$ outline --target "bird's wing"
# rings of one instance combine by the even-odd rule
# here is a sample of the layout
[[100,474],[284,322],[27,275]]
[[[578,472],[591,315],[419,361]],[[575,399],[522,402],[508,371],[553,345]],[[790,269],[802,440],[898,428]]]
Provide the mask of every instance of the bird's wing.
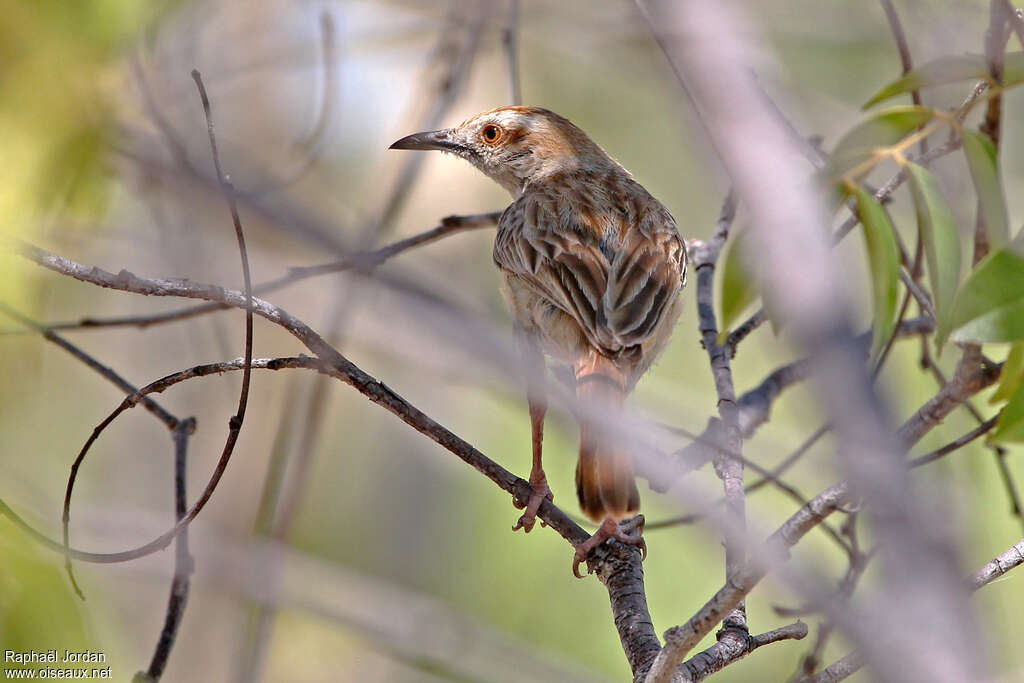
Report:
[[592,346],[611,358],[648,340],[685,281],[686,252],[671,215],[644,192],[647,201],[631,202],[621,211],[568,210],[571,205],[579,209],[581,205],[565,201],[565,197],[527,192],[508,208],[500,220],[493,256],[498,267],[514,275],[551,304],[574,318]]

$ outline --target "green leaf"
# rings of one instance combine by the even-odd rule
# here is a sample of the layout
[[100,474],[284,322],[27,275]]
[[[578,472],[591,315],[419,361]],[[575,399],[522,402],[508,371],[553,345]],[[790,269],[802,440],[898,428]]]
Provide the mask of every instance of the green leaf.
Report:
[[997,442],[1024,442],[1024,385],[1018,387],[1016,391],[1003,409],[996,427],[989,440]]
[[964,129],[962,133],[963,147],[974,186],[976,190],[990,243],[993,250],[1000,248],[1009,242],[1009,219],[1000,175],[997,149],[986,135]]
[[727,333],[730,327],[758,296],[753,275],[749,268],[749,262],[745,256],[749,249],[746,230],[737,234],[726,255],[722,278],[720,326],[723,335]]
[[836,146],[824,171],[826,178],[835,180],[857,165],[873,156],[878,149],[892,146],[929,121],[936,115],[932,108],[917,106],[900,106],[884,110],[859,123],[844,136]]
[[[898,79],[886,85],[864,105],[862,109],[867,109],[878,103],[896,96],[933,86],[955,83],[963,80],[986,79],[990,76],[985,56],[974,54],[945,56],[917,67]],[[1024,52],[1012,52],[1004,55],[1003,86],[1008,88],[1024,82]]]
[[864,105],[864,110],[880,102],[901,94],[908,93],[932,86],[958,82],[964,80],[987,78],[989,72],[986,60],[983,55],[970,54],[942,57],[917,67],[898,79],[885,86]]
[[906,168],[908,174],[920,232],[922,238],[937,321],[937,348],[941,349],[952,328],[952,309],[960,278],[961,258],[959,233],[951,212],[942,194],[936,179],[928,170],[914,163],[907,163]]
[[863,227],[872,279],[874,317],[872,354],[878,353],[887,343],[895,328],[899,277],[900,257],[893,226],[887,213],[878,200],[864,189],[858,186],[853,191],[857,203],[858,211]]
[[951,329],[955,331],[952,339],[962,342],[1012,342],[1024,339],[1024,243],[1023,235],[1012,244],[991,254],[977,266],[967,279],[957,297],[951,320]]
[[1004,363],[1000,377],[1000,383],[996,390],[991,397],[989,403],[994,404],[1007,400],[1013,395],[1024,379],[1024,342],[1018,342],[1013,345]]

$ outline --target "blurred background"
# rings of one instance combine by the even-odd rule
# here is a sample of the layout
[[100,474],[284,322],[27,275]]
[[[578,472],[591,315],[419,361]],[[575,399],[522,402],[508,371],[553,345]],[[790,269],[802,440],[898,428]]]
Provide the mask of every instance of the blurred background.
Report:
[[[223,164],[239,192],[255,283],[430,229],[444,216],[502,210],[511,200],[499,187],[455,157],[386,150],[401,135],[456,124],[471,115],[510,102],[509,60],[502,39],[512,37],[524,102],[556,110],[584,129],[672,211],[686,239],[707,238],[729,185],[691,108],[633,3],[621,1],[294,2],[260,0],[170,2],[9,0],[0,12],[0,230],[90,266],[241,287],[242,275],[229,215],[213,174],[205,121],[190,70],[200,69],[211,99]],[[192,527],[197,575],[165,681],[268,681],[625,680],[629,674],[602,585],[572,578],[570,547],[550,529],[511,533],[518,515],[509,497],[466,465],[339,382],[294,370],[254,373],[249,411],[235,455],[212,500]],[[513,347],[487,227],[396,256],[372,276],[340,273],[311,279],[266,296],[319,331],[354,362],[517,475],[530,470],[529,421],[520,384],[502,368]],[[75,599],[58,558],[0,518],[0,649],[90,648],[104,653],[120,681],[147,665],[164,619],[172,551],[123,565],[76,565],[86,602]],[[826,150],[860,118],[860,104],[901,70],[883,10],[874,2],[747,2],[758,80],[800,133],[822,136]],[[0,321],[0,498],[44,533],[59,539],[61,505],[70,463],[93,428],[124,396],[115,387],[11,318]],[[171,526],[173,454],[164,426],[135,409],[107,430],[82,468],[72,509],[71,540],[81,549],[112,552],[144,543]],[[244,314],[234,309],[163,325],[70,330],[68,338],[139,386],[183,367],[242,356]],[[1021,535],[991,453],[978,444],[915,474],[915,481],[934,488],[958,540],[965,574],[1013,544]],[[696,523],[647,532],[646,587],[657,632],[684,621],[723,583],[723,552],[714,530]],[[652,419],[699,433],[716,412],[714,387],[696,326],[693,279],[671,347],[638,387],[631,406]],[[9,306],[41,322],[153,314],[180,308],[184,302],[114,293],[57,276],[4,251],[0,257],[0,295]],[[240,375],[235,373],[189,381],[156,398],[177,416],[198,418],[187,465],[192,499],[209,479],[237,401]],[[915,60],[982,50],[988,3],[978,0],[897,2]],[[1011,574],[974,598],[995,668],[1009,681],[1024,678],[1018,628],[1024,608],[1024,578]],[[798,386],[783,396],[744,454],[767,468],[785,458],[822,422],[811,392]],[[879,383],[901,421],[935,392],[934,381],[918,369],[919,345],[898,343]],[[557,503],[575,515],[576,428],[558,411],[548,422],[545,466]],[[744,344],[733,366],[738,391],[745,392],[798,353],[765,325]],[[1014,226],[1024,214],[1021,94],[1013,90],[1004,101],[1003,169]],[[767,647],[718,675],[720,680],[784,680],[795,671],[809,640]],[[827,437],[796,466],[788,480],[809,497],[839,477]],[[748,601],[752,629],[761,632],[789,622],[772,609],[801,601],[770,578]],[[973,223],[974,199],[960,156],[936,163],[964,230]],[[768,486],[747,499],[752,521],[771,530],[797,507]],[[640,483],[648,523],[701,511],[682,497],[656,494]],[[297,355],[303,347],[278,328],[256,319],[255,356]],[[859,284],[866,330],[870,306],[861,239],[842,244],[843,277]],[[822,533],[813,532],[795,554],[841,574],[845,559]],[[924,453],[975,426],[959,410],[919,445]],[[968,93],[965,84],[928,91],[926,103],[950,108]],[[904,189],[891,207],[897,225],[914,225]],[[721,486],[708,467],[689,479],[713,496]],[[688,443],[667,429],[654,436],[667,451]],[[829,663],[850,646],[836,637],[823,658]],[[1021,448],[1009,455],[1010,470],[1024,478]],[[894,169],[884,167],[871,181],[882,183]]]

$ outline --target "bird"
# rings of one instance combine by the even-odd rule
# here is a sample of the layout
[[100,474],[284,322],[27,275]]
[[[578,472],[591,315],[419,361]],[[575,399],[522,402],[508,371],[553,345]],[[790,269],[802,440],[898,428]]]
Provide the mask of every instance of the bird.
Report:
[[605,426],[604,416],[621,414],[626,398],[668,343],[683,306],[680,293],[686,283],[687,251],[672,214],[579,127],[560,115],[538,106],[503,106],[473,116],[452,128],[416,133],[397,140],[389,149],[442,151],[463,158],[508,191],[514,200],[500,216],[492,257],[503,279],[502,293],[514,319],[525,371],[532,440],[531,494],[514,529],[532,530],[543,500],[554,500],[542,464],[542,441],[547,402],[547,359],[571,369],[577,398],[575,411],[580,430],[579,452],[575,478],[578,501],[585,515],[600,526],[590,538],[575,546],[573,573],[582,579],[579,568],[593,550],[611,538],[639,547],[646,557],[640,501],[628,444]]

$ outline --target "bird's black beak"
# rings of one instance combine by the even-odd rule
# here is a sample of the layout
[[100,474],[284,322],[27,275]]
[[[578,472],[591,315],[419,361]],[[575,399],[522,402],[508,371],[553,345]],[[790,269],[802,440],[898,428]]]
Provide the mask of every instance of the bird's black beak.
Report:
[[453,140],[452,128],[440,130],[417,133],[402,138],[390,145],[389,149],[422,150],[462,151],[465,146]]

